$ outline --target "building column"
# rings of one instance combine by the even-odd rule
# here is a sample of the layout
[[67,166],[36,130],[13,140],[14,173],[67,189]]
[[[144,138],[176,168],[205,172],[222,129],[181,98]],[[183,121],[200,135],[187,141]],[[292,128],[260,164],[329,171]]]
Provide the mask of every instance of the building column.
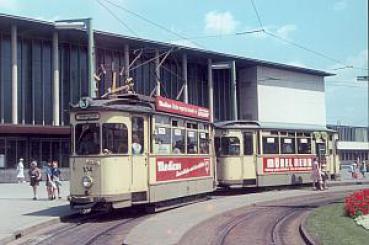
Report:
[[156,90],[155,92],[156,96],[160,96],[160,64],[159,51],[157,48],[155,51],[155,58],[156,56],[155,62],[155,66],[156,82]]
[[188,74],[187,69],[188,65],[187,58],[187,54],[183,54],[182,59],[182,66],[183,84],[183,101],[186,103],[188,103]]
[[232,120],[238,120],[238,116],[237,101],[237,93],[236,70],[236,65],[234,59],[231,63],[231,99],[231,103],[232,109],[231,107],[232,116]]
[[12,123],[17,125],[18,121],[18,79],[17,74],[18,70],[17,61],[17,29],[16,25],[12,25],[11,28],[11,49],[12,69]]
[[59,80],[59,56],[58,43],[59,45],[58,38],[58,32],[55,31],[53,34],[53,47],[52,51],[53,63],[53,125],[58,126],[60,125],[60,121],[59,117],[60,113],[60,94],[59,89],[60,85]]
[[123,73],[124,77],[124,81],[125,80],[129,77],[129,61],[130,63],[129,58],[129,46],[130,45],[126,44],[124,46],[124,75]]
[[213,95],[214,97],[213,86],[213,76],[212,63],[212,59],[208,59],[208,100],[210,115],[210,123],[213,123],[214,121],[214,100]]
[[95,72],[96,74],[95,57],[95,49],[94,34],[92,24],[92,19],[90,18],[86,20],[87,25],[88,43],[88,78],[90,91],[89,94],[90,97],[95,98],[97,90],[96,89],[96,82],[94,78]]

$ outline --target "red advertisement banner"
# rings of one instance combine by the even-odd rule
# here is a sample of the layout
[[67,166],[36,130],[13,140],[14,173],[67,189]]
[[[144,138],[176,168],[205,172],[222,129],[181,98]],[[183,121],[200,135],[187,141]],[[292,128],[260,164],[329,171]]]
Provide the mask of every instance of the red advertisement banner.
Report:
[[203,177],[210,176],[211,169],[210,168],[210,158],[156,158],[156,181],[164,181],[185,179],[189,178],[198,177]]
[[278,172],[299,171],[309,171],[313,168],[312,167],[313,156],[278,156],[274,157],[264,157],[263,160],[263,171],[266,172]]
[[193,105],[184,103],[184,102],[174,100],[158,96],[156,98],[156,109],[159,111],[168,112],[180,115],[209,120],[210,116],[210,110],[206,108]]

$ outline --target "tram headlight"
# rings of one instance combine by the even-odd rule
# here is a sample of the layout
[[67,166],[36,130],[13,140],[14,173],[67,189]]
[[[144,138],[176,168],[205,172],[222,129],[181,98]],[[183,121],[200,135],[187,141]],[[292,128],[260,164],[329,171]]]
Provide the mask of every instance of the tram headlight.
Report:
[[82,180],[82,184],[84,188],[91,188],[91,187],[93,184],[93,179],[89,176],[83,176]]

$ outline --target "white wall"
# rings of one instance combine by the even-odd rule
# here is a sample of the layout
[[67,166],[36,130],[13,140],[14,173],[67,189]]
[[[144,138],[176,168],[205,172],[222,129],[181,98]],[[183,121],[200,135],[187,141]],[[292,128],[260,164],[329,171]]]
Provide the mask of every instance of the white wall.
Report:
[[258,116],[258,120],[262,122],[291,123],[319,125],[326,125],[326,113],[325,102],[324,81],[323,77],[307,74],[290,71],[258,66],[257,69],[257,76]]

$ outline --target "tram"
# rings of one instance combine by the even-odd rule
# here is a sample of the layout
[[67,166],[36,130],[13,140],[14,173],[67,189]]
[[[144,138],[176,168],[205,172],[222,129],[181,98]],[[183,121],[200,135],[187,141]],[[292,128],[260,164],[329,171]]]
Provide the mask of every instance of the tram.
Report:
[[252,186],[256,187],[271,186],[292,185],[308,183],[312,182],[311,177],[312,161],[317,156],[332,180],[337,177],[339,169],[339,161],[336,152],[336,143],[338,136],[336,132],[322,128],[295,127],[282,125],[270,125],[255,121],[226,121],[215,123],[215,149],[217,156],[217,178],[219,185],[223,187],[242,186]]
[[95,99],[85,98],[71,108],[71,135],[72,140],[70,162],[71,169],[70,192],[70,204],[72,208],[81,210],[121,208],[135,205],[150,204],[157,205],[187,197],[199,195],[213,191],[216,186],[215,175],[214,154],[210,142],[212,135],[212,126],[209,122],[209,113],[208,109],[158,96],[154,98],[135,94],[127,94]]

